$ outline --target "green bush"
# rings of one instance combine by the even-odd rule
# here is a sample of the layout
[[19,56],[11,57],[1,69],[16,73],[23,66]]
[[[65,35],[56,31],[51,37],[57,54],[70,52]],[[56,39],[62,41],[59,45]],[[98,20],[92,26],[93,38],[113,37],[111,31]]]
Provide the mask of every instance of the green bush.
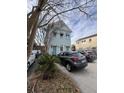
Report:
[[60,60],[57,56],[53,56],[48,54],[47,54],[40,56],[38,59],[38,61],[40,69],[41,70],[43,71],[43,78],[44,80],[49,79],[54,77],[56,70],[57,72],[57,68],[55,64],[55,63],[59,63],[60,61]]

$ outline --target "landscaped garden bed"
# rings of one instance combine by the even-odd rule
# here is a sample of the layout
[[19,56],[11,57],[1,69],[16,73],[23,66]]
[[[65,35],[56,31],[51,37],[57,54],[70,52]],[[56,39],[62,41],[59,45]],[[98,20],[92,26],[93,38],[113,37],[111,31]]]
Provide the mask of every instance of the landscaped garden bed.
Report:
[[[44,80],[41,78],[39,78],[43,76],[42,75],[44,74],[40,75],[40,77],[33,79],[33,76],[31,80],[30,79],[30,84],[33,84],[31,85],[28,84],[28,92],[26,93],[32,93],[33,90],[34,92],[35,93],[80,93],[80,90],[79,89],[70,78],[71,77],[69,77],[65,74],[58,70],[56,73],[55,78],[48,80]],[[34,77],[37,76],[35,73]]]
[[[38,70],[31,75],[28,79],[28,90],[27,90],[28,92],[26,93],[80,93],[80,90],[79,89],[71,78],[64,73],[59,69],[58,69],[56,65],[54,65],[55,57],[49,56],[48,55],[43,57],[39,60],[43,59],[42,60],[44,59],[46,63],[43,65],[44,64],[40,65],[39,64]],[[52,61],[50,60],[53,59]],[[46,59],[47,57],[47,61]]]

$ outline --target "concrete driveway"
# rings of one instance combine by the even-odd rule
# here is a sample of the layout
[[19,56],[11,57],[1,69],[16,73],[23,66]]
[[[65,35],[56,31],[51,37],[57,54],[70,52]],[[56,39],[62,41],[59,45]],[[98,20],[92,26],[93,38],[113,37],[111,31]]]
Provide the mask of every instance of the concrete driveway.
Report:
[[61,66],[60,69],[65,73],[68,75],[74,80],[81,90],[81,93],[97,93],[97,63],[95,62],[93,63],[88,63],[88,66],[84,69],[78,70],[71,72],[69,72],[65,69],[66,68]]

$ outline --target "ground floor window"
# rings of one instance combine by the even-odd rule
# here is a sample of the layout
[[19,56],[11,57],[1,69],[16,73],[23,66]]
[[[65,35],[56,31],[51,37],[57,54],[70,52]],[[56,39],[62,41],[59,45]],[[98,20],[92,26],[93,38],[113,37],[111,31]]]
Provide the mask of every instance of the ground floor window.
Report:
[[92,49],[96,49],[96,47],[92,47]]
[[66,46],[66,50],[69,51],[70,47],[71,46]]
[[61,46],[60,49],[60,51],[63,51],[63,46]]
[[56,55],[57,50],[57,46],[52,46],[52,55]]

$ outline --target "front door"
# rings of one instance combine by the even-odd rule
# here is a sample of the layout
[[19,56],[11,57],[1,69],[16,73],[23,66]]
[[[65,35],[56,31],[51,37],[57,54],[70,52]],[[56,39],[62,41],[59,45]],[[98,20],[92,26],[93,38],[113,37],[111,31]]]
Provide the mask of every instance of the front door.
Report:
[[52,55],[56,55],[56,51],[57,49],[56,48],[58,47],[54,46],[51,48],[53,48]]

